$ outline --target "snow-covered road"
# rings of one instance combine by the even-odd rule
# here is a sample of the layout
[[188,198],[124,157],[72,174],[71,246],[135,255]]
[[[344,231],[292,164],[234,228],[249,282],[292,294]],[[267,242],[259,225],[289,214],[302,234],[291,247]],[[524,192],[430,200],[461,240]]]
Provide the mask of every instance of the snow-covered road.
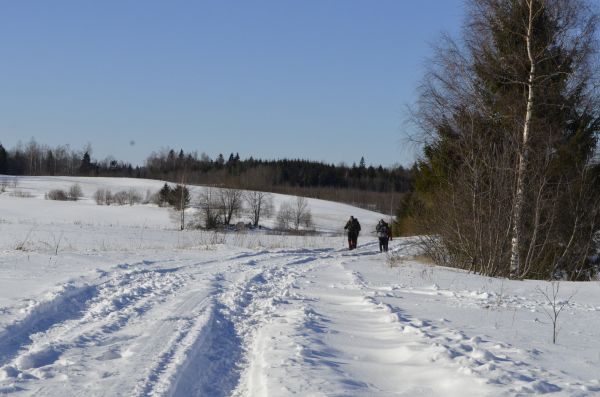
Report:
[[[291,396],[468,396],[555,393],[559,395],[584,395],[600,391],[600,387],[592,381],[585,383],[566,374],[542,368],[525,349],[467,334],[444,319],[420,319],[410,314],[415,299],[443,299],[437,305],[451,305],[458,299],[467,306],[482,296],[446,294],[435,287],[419,288],[403,286],[401,278],[383,281],[377,277],[399,277],[390,269],[372,241],[352,252],[331,248],[254,250],[223,249],[175,255],[159,254],[160,259],[118,264],[66,282],[5,325],[0,334],[0,393],[42,396],[76,395],[101,396]],[[395,251],[410,250],[410,244],[397,242]]]

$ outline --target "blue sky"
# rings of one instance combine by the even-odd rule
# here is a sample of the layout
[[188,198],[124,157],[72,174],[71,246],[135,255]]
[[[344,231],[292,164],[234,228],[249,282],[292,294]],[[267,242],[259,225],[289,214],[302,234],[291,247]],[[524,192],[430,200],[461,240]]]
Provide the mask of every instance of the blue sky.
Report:
[[405,107],[412,102],[431,47],[443,30],[457,35],[464,11],[463,0],[423,0],[419,1],[379,0],[137,1],[132,0],[3,1],[0,10],[0,142],[6,147],[33,139],[51,146],[65,143],[78,150],[90,142],[94,158],[113,157],[140,165],[150,152],[167,147],[202,152],[214,157],[219,153],[239,152],[241,157],[279,158],[290,157],[333,162],[357,163],[362,155],[369,164],[410,164],[414,158],[414,148],[403,141]]

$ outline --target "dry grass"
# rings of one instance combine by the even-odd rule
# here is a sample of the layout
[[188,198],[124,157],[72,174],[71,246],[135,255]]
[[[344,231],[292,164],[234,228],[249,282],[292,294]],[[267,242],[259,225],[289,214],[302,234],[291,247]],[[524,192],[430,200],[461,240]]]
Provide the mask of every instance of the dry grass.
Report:
[[389,253],[387,261],[390,267],[397,267],[402,266],[410,262],[418,262],[418,263],[430,266],[435,266],[434,260],[429,256],[425,254],[407,255],[403,255],[396,253]]

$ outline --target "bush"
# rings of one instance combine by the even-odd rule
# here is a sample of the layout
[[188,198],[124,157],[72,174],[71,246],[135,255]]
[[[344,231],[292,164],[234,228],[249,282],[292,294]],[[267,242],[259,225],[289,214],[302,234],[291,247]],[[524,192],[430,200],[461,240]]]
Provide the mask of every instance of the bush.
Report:
[[142,198],[141,194],[136,191],[136,190],[132,188],[131,187],[127,193],[128,197],[127,199],[130,206],[131,205],[138,204],[142,202]]
[[[100,205],[110,205],[116,202],[115,197],[117,195],[113,195],[110,189],[105,189],[99,188],[94,194],[94,198],[97,204]],[[126,199],[120,198],[120,200],[124,200],[123,204],[124,203],[128,200]],[[126,195],[127,193],[125,192],[121,192]]]
[[276,217],[276,221],[277,229],[284,230],[290,230],[294,219],[293,209],[290,203],[285,202],[280,205],[280,207]]
[[113,200],[115,204],[119,205],[123,205],[127,204],[129,199],[129,195],[127,191],[119,191],[113,196]]
[[45,198],[49,200],[68,201],[69,199],[68,193],[66,191],[59,189],[54,189],[45,194]]
[[101,189],[97,189],[93,196],[95,201],[96,201],[97,205],[102,205],[106,204],[106,192],[108,192],[104,189],[100,188]]
[[309,229],[313,227],[312,216],[307,200],[302,197],[297,197],[296,199],[289,202],[282,203],[277,214],[276,221],[277,228],[281,230],[289,230],[293,229],[297,232],[302,227]]
[[31,193],[26,191],[19,190],[15,190],[9,194],[12,197],[25,198],[29,198],[33,197]]
[[68,199],[71,200],[76,201],[80,198],[83,197],[83,193],[81,188],[79,184],[76,183],[70,187],[68,194]]
[[110,205],[114,203],[114,197],[110,189],[106,189],[105,196],[105,205]]

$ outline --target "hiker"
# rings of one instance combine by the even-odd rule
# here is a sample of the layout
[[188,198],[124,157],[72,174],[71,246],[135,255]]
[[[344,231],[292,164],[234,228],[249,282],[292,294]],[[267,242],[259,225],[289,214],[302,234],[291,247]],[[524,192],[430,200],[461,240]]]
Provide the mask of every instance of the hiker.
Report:
[[377,235],[379,239],[379,246],[380,252],[388,252],[388,244],[390,237],[391,231],[389,226],[382,218],[377,225],[376,228]]
[[357,219],[350,215],[350,218],[343,229],[347,230],[348,238],[349,250],[355,249],[357,246],[357,239],[361,228],[360,224]]

